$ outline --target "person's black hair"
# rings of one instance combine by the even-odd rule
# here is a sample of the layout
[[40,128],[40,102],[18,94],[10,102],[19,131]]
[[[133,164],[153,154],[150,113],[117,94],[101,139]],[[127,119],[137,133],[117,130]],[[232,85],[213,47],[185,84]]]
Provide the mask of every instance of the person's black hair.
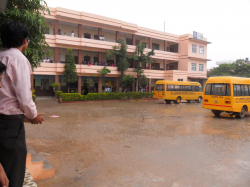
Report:
[[28,27],[23,24],[19,22],[16,22],[11,21],[4,23],[1,27],[1,38],[3,46],[3,47],[8,49],[11,48],[16,48],[22,46],[23,44],[24,39],[29,38],[30,33],[29,32]]
[[0,74],[1,74],[6,70],[6,66],[0,61]]

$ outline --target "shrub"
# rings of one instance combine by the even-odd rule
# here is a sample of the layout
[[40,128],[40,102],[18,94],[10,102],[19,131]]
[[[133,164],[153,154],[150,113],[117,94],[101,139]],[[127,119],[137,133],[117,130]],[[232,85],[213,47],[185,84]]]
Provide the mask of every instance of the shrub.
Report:
[[133,92],[123,93],[119,92],[117,93],[89,93],[86,95],[81,95],[78,93],[61,93],[60,95],[62,99],[62,101],[86,101],[103,100],[117,100],[134,99],[151,98],[153,97],[153,93],[149,92]]
[[78,93],[63,93],[60,95],[62,99],[62,101],[81,101],[82,99],[81,95]]
[[61,91],[55,91],[55,95],[59,97],[63,92]]

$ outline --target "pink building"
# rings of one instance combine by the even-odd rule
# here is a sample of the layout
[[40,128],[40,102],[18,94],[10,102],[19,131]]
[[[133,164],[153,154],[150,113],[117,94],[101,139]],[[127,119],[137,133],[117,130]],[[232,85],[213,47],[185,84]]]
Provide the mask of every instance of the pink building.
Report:
[[[46,15],[45,20],[49,28],[46,35],[46,41],[50,46],[53,55],[41,63],[41,67],[35,69],[32,84],[38,96],[52,95],[52,89],[51,85],[55,82],[60,82],[63,90],[66,90],[66,85],[63,80],[63,75],[66,52],[67,48],[72,48],[76,64],[78,79],[76,83],[70,85],[70,89],[81,94],[83,90],[87,91],[86,84],[87,78],[92,78],[95,84],[95,89],[92,91],[101,92],[104,88],[101,83],[101,79],[96,72],[104,67],[95,65],[89,66],[83,62],[105,62],[111,65],[107,67],[112,71],[104,79],[106,87],[112,86],[117,92],[119,88],[118,81],[119,73],[116,67],[111,67],[116,65],[116,57],[114,56],[110,59],[106,59],[106,51],[112,49],[112,46],[119,45],[116,41],[122,38],[125,40],[128,46],[128,53],[133,54],[138,43],[145,43],[146,47],[145,52],[149,52],[153,46],[155,49],[155,54],[152,58],[157,62],[144,67],[144,74],[148,77],[149,83],[149,92],[157,80],[192,81],[196,81],[203,84],[207,77],[207,49],[208,42],[206,38],[200,39],[194,39],[192,34],[176,35],[154,30],[141,27],[137,25],[110,18],[87,13],[70,10],[62,8],[50,8],[51,15]],[[133,70],[135,63],[130,61],[130,67],[125,74],[136,76]]]

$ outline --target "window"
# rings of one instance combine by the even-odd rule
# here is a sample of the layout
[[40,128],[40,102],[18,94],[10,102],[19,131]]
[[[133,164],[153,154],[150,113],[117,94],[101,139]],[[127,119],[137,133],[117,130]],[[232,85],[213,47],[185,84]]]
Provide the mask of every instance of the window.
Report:
[[98,35],[94,35],[94,40],[99,40],[99,36]]
[[207,84],[206,87],[205,91],[205,95],[210,95],[211,91],[211,84]]
[[179,85],[175,85],[175,91],[181,91],[181,86]]
[[192,52],[195,53],[196,53],[197,49],[197,45],[193,44],[192,45]]
[[155,43],[152,43],[152,47],[156,50],[159,50],[159,44]]
[[126,38],[126,44],[129,45],[133,45],[133,40],[130,38]]
[[49,88],[49,79],[41,79],[41,85],[40,89],[43,90],[48,90]]
[[140,44],[140,40],[138,40],[136,39],[135,43],[136,45]]
[[192,71],[196,71],[196,63],[191,63],[191,69]]
[[234,96],[249,96],[250,94],[250,90],[249,92],[250,86],[250,85],[235,85],[233,86],[234,88]]
[[204,69],[204,65],[203,64],[199,64],[199,71],[202,71],[203,73]]
[[178,81],[183,81],[183,79],[178,79]]
[[207,95],[216,95],[225,96],[229,96],[231,95],[230,90],[230,84],[217,83],[213,83],[212,85],[211,83],[211,89],[209,94],[207,89],[208,87],[208,83],[207,85],[205,93]]
[[199,46],[199,50],[200,48],[199,52],[200,54],[204,54],[204,46]]
[[155,91],[164,91],[164,84],[156,84],[155,89]]
[[174,91],[175,89],[174,85],[167,85],[167,91]]
[[84,34],[84,38],[92,39],[91,38],[91,34],[85,33]]
[[142,43],[145,47],[146,49],[147,47],[147,43]]
[[[50,29],[49,28],[45,30],[45,34],[50,34]],[[53,30],[53,32],[54,32],[54,31]]]
[[170,48],[170,52],[178,53],[178,44],[174,44],[176,45],[171,45]]

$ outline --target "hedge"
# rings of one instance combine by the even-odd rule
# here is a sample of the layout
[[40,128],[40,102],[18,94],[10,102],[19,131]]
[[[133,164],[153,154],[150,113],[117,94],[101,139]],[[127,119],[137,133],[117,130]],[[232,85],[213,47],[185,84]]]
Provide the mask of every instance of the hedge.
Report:
[[62,101],[85,101],[104,100],[117,100],[134,99],[153,98],[153,93],[149,92],[135,92],[121,93],[117,92],[119,93],[89,93],[86,95],[81,95],[78,93],[61,93],[60,96],[62,99]]

